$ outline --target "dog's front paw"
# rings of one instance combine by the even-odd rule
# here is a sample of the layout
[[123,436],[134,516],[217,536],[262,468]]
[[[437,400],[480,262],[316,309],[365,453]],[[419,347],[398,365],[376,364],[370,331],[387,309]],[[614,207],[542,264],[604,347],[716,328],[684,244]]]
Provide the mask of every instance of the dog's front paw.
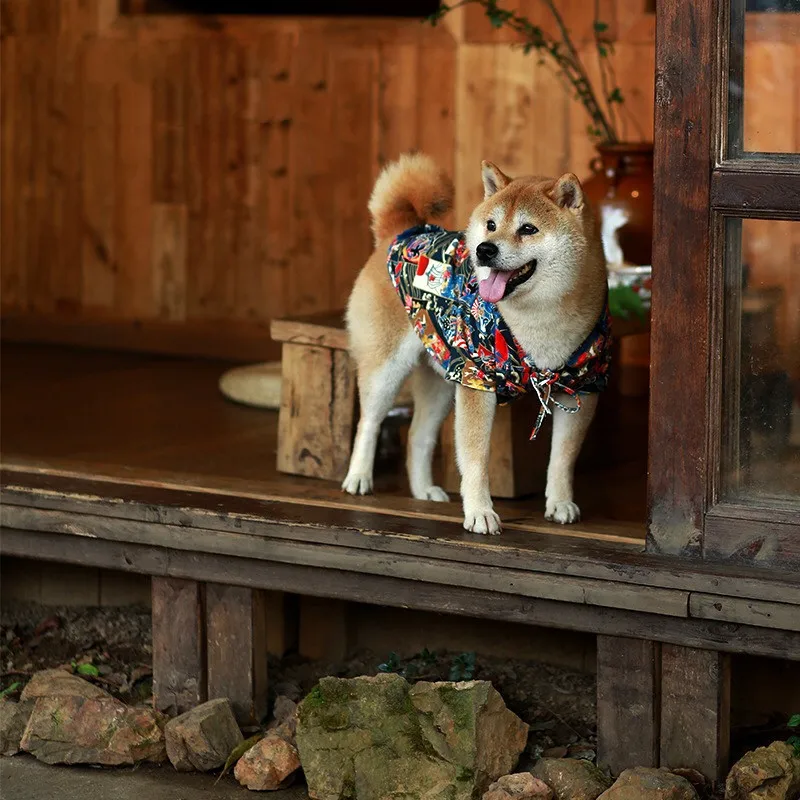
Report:
[[495,535],[500,534],[502,527],[500,519],[497,513],[491,508],[474,511],[465,511],[465,516],[463,526],[467,531],[486,535]]
[[430,501],[439,502],[449,502],[449,496],[440,486],[429,486],[425,491],[425,499]]
[[550,521],[562,524],[570,524],[580,521],[581,515],[579,507],[573,501],[561,501],[559,502],[548,502],[546,508],[545,518]]
[[342,484],[342,490],[352,495],[367,495],[372,493],[373,489],[373,480],[372,475],[355,473],[353,474],[348,473]]

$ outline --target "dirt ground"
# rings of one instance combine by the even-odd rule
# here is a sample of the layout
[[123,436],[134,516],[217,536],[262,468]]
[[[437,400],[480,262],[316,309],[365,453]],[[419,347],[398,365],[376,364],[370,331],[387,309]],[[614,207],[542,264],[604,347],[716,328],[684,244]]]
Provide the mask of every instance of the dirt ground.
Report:
[[[479,679],[492,681],[509,707],[532,727],[527,755],[534,758],[545,752],[593,758],[595,749],[595,685],[593,676],[539,663],[495,658],[483,655],[424,651],[418,658],[397,663],[389,653],[360,652],[340,663],[308,662],[295,655],[269,660],[271,698],[283,693],[298,701],[325,675],[349,677],[389,670],[401,673],[409,680]],[[0,619],[0,690],[15,696],[31,675],[38,670],[60,666],[76,669],[125,702],[145,702],[152,694],[152,647],[149,609],[133,607],[115,608],[82,608],[56,607],[4,603]]]
[[[270,658],[270,700],[281,694],[300,701],[325,675],[347,677],[389,671],[401,673],[409,680],[490,680],[510,708],[531,726],[530,738],[519,767],[526,770],[540,755],[596,759],[595,676],[541,663],[466,653],[424,651],[412,659],[400,661],[389,653],[359,652],[348,659],[337,663],[312,662],[291,654],[281,659]],[[42,606],[30,603],[6,603],[0,611],[0,693],[14,698],[35,671],[60,666],[74,669],[129,704],[148,702],[152,695],[152,650],[150,609],[142,607],[107,608]],[[734,731],[732,753],[734,759],[749,749],[783,737],[781,723],[775,721]]]

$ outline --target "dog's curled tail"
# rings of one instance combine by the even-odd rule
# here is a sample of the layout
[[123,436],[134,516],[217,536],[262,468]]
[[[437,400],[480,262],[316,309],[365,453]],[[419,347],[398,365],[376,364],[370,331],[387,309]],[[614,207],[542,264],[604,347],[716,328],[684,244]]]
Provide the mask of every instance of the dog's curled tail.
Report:
[[454,189],[451,179],[442,171],[431,157],[422,154],[410,153],[387,165],[378,177],[368,204],[368,208],[372,217],[372,229],[376,242],[395,235],[409,228],[441,216],[453,207]]

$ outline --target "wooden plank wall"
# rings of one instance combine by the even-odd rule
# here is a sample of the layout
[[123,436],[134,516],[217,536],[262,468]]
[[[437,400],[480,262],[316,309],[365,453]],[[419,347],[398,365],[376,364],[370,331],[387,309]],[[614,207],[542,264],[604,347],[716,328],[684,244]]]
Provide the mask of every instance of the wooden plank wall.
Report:
[[[480,193],[479,160],[492,157],[511,172],[585,170],[592,153],[580,107],[573,106],[551,72],[509,45],[474,12],[432,30],[415,20],[215,19],[119,16],[116,0],[3,0],[2,7],[2,300],[6,335],[244,357],[273,354],[266,329],[273,316],[340,308],[371,245],[365,203],[380,165],[412,147],[430,152],[458,176],[458,219],[463,220]],[[623,85],[649,137],[652,113],[652,16],[644,13],[644,1],[604,0],[620,33],[636,32],[618,47]],[[588,34],[586,12],[579,0],[564,3],[568,21]],[[522,11],[535,9],[536,0],[524,0]]]

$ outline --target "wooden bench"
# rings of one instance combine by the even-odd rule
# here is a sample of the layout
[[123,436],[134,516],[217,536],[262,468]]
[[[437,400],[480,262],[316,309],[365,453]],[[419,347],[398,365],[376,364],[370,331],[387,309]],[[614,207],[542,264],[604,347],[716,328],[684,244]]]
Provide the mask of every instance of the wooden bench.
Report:
[[458,522],[402,514],[376,505],[364,509],[308,502],[304,497],[278,496],[276,486],[265,487],[263,496],[181,489],[155,481],[84,477],[11,467],[2,472],[2,554],[143,573],[153,576],[154,687],[158,706],[175,712],[218,693],[231,697],[243,722],[259,717],[265,704],[264,626],[260,606],[262,590],[286,591],[341,601],[356,601],[590,632],[598,636],[598,760],[616,772],[633,765],[691,766],[716,779],[726,768],[730,701],[730,652],[800,660],[800,579],[797,574],[720,566],[645,553],[637,542],[591,538],[583,529],[570,533],[543,522],[537,531],[510,530],[494,541],[464,534]]
[[[273,339],[282,343],[282,398],[280,411],[277,465],[279,470],[289,474],[304,475],[340,482],[346,476],[357,415],[357,393],[353,367],[347,354],[348,344],[342,311],[324,314],[274,320],[270,328]],[[550,447],[550,425],[545,425],[534,445],[529,441],[530,431],[538,413],[536,397],[529,396],[497,409],[490,456],[490,490],[496,498],[517,498],[543,490]],[[613,446],[609,436],[619,430],[615,401],[619,399],[618,378],[612,372],[612,382],[602,401],[577,465],[578,470],[596,467],[602,463],[613,463],[620,457],[621,449]],[[452,413],[443,426],[441,437],[442,467],[441,485],[450,493],[459,494],[460,476],[456,461]],[[614,320],[616,339],[649,331],[649,322]]]

